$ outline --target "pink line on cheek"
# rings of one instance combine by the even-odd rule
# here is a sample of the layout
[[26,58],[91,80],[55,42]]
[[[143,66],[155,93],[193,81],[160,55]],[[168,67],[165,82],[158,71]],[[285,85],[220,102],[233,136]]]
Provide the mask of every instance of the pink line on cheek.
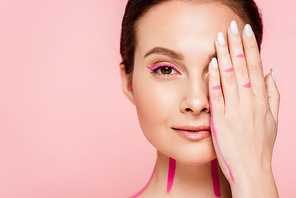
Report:
[[176,160],[172,158],[170,158],[169,161],[169,165],[168,178],[167,187],[167,191],[166,191],[168,195],[170,193],[173,183],[175,173],[176,165]]
[[213,160],[212,159],[211,165],[211,169],[212,179],[214,192],[216,196],[216,197],[220,197],[221,195],[220,191],[219,178],[217,166],[217,158]]
[[[217,145],[218,150],[223,160],[223,161],[226,165],[229,171],[230,176],[233,182],[235,183],[234,180],[231,169],[230,168],[224,157],[225,156],[223,156],[218,143],[217,136],[214,125],[213,119],[213,115],[211,115],[211,129],[214,135],[215,140]],[[210,108],[212,112],[212,107],[211,98],[210,100]]]
[[246,57],[243,55],[245,54],[239,54],[235,57],[240,58]]
[[246,84],[241,87],[250,88],[251,86],[251,84],[249,83]]
[[223,71],[226,72],[232,72],[233,70],[233,68],[229,68],[229,69]]
[[139,192],[131,197],[129,198],[136,198],[142,194],[146,189],[150,183],[155,171],[156,165],[155,166],[153,172],[148,182],[144,188]]

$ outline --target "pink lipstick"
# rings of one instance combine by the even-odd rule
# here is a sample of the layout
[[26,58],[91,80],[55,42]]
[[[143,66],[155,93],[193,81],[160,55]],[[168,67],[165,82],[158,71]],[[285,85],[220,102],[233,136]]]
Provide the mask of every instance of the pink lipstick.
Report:
[[206,138],[210,136],[211,135],[210,128],[209,126],[181,126],[179,127],[175,127],[171,128],[181,137],[190,140],[201,140]]

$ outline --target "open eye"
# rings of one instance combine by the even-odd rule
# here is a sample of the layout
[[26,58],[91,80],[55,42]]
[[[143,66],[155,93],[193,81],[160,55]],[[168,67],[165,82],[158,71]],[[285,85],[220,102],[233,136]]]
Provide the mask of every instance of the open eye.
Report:
[[172,67],[168,66],[163,66],[157,69],[158,70],[162,73],[160,74],[171,74],[173,72],[177,72],[175,71],[174,70]]
[[181,74],[177,68],[172,65],[168,64],[159,64],[161,65],[157,65],[153,67],[148,67],[152,72],[153,73],[164,75],[170,75],[177,74]]

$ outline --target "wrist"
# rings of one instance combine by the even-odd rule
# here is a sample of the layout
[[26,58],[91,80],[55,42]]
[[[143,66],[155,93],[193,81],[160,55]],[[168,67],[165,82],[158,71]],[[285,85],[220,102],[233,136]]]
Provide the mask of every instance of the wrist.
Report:
[[271,169],[267,170],[262,169],[258,170],[254,171],[250,173],[245,173],[237,174],[237,177],[235,177],[235,183],[231,182],[230,184],[233,198],[239,197],[250,198],[258,197],[263,198],[279,198],[276,185]]

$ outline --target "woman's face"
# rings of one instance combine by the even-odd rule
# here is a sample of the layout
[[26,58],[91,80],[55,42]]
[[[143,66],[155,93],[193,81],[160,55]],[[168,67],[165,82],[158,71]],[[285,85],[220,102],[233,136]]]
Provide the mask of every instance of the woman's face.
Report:
[[215,56],[214,40],[220,31],[227,36],[227,31],[231,21],[236,19],[241,33],[245,24],[230,8],[218,3],[206,3],[202,4],[194,2],[174,1],[170,1],[151,8],[138,22],[137,31],[134,68],[132,83],[132,88],[130,91],[130,99],[136,106],[140,125],[144,134],[150,143],[162,153],[179,161],[185,164],[197,165],[206,163],[215,158],[215,154],[210,133],[198,133],[202,135],[182,137],[186,132],[177,129],[189,130],[201,126],[210,129],[210,110],[208,84],[208,67],[212,57]]

